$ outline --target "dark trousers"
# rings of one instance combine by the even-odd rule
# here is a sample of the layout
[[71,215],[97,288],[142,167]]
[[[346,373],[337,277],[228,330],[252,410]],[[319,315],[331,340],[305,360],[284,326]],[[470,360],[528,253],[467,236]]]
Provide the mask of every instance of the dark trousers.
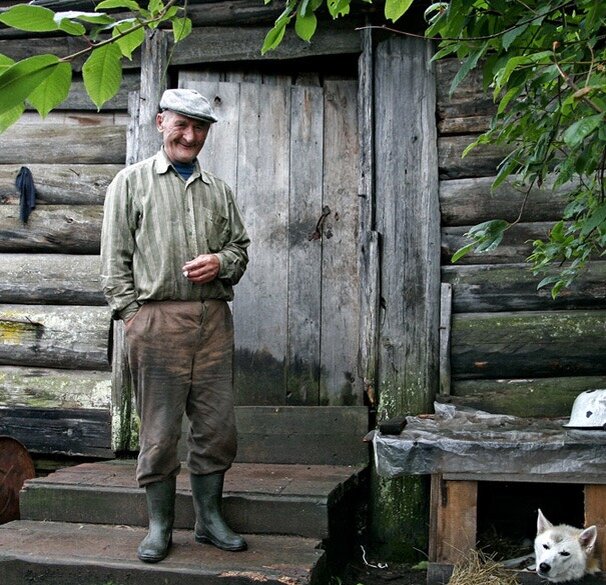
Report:
[[136,475],[139,487],[177,475],[180,469],[177,447],[181,434],[182,416],[186,414],[189,421],[187,466],[192,474],[205,474],[227,470],[233,462],[236,453],[237,441],[234,412],[233,375],[233,323],[230,309],[226,301],[209,300],[202,302],[166,301],[145,303],[126,324],[128,355],[134,385],[137,409],[140,420],[140,447]]

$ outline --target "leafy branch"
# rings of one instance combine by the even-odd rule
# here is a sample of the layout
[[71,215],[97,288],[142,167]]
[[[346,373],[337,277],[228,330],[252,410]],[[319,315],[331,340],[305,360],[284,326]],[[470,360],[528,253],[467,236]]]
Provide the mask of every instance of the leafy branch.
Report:
[[[88,55],[82,67],[82,75],[85,88],[92,101],[99,108],[118,93],[122,80],[122,59],[131,59],[134,51],[144,43],[146,30],[152,30],[167,22],[171,24],[175,42],[182,40],[191,32],[192,26],[184,8],[177,6],[177,0],[169,0],[166,4],[161,0],[151,0],[145,9],[134,0],[104,0],[96,6],[95,12],[72,11],[56,12],[44,7],[26,4],[18,4],[0,13],[0,22],[15,29],[36,33],[59,32],[84,39],[89,46],[70,55],[60,57],[49,54],[36,55],[17,62],[4,55],[0,55],[0,131],[3,131],[20,118],[27,104],[33,106],[43,118],[54,108],[67,98],[72,82],[72,64],[75,60]],[[129,15],[116,19],[105,11],[126,10]]]

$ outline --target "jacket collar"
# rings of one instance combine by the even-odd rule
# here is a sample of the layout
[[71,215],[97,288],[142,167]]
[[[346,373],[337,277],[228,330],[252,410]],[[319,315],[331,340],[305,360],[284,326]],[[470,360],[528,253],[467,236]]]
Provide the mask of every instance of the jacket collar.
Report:
[[[163,147],[162,147],[155,157],[155,167],[157,174],[165,174],[170,168],[174,168],[171,161],[166,154]],[[207,184],[210,184],[211,182],[206,172],[201,169],[199,161],[196,160],[192,177],[194,179],[199,176],[202,181]]]

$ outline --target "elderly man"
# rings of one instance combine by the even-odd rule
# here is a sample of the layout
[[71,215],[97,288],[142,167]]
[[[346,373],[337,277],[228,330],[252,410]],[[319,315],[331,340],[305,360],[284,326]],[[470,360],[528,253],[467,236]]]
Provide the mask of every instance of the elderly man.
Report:
[[172,540],[176,477],[180,469],[177,448],[184,412],[189,421],[187,466],[189,470],[196,516],[195,541],[208,543],[233,552],[247,548],[244,539],[232,531],[222,518],[221,507],[224,473],[232,465],[236,451],[232,366],[233,354],[233,322],[228,302],[233,298],[233,288],[246,270],[249,239],[229,186],[201,168],[197,158],[216,119],[208,100],[193,89],[169,89],[163,94],[155,123],[163,138],[163,147],[155,156],[121,170],[109,186],[105,202],[101,252],[103,290],[115,318],[123,319],[140,424],[140,449],[136,473],[138,484],[145,488],[150,530],[138,549],[139,560],[156,563],[166,557]]

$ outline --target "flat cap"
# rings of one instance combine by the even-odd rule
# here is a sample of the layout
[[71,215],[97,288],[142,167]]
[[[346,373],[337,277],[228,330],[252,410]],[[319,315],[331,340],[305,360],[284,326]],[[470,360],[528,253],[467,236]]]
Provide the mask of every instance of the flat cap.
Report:
[[209,101],[196,90],[188,89],[169,89],[164,92],[159,105],[162,110],[169,110],[192,118],[197,119],[211,123],[217,122],[218,120],[213,111]]

